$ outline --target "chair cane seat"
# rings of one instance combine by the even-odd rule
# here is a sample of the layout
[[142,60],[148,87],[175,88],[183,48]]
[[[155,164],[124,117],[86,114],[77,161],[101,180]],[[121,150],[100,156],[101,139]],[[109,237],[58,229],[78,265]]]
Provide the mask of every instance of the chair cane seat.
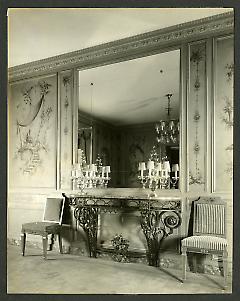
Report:
[[190,236],[192,237],[188,237],[182,240],[182,247],[186,247],[204,249],[214,250],[221,251],[225,250],[227,247],[227,241],[225,238],[212,236]]

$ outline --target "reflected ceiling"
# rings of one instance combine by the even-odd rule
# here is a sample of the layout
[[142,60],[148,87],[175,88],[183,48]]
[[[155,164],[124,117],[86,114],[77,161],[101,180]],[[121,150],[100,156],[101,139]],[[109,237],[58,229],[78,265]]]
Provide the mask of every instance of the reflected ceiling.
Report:
[[175,118],[179,118],[179,114],[180,56],[180,50],[177,50],[129,61],[87,70],[80,71],[79,84],[79,110],[83,112],[110,123],[114,125],[123,125],[138,124],[158,121],[160,119],[166,119],[167,93],[172,93],[171,107],[172,107],[171,117]]
[[64,8],[66,9],[36,8],[12,8],[8,10],[8,19],[9,23],[8,27],[9,53],[9,66],[14,66],[33,61],[65,53],[97,45],[107,42],[166,27],[198,19],[230,11],[233,9],[219,8],[152,8],[120,8],[76,9]]

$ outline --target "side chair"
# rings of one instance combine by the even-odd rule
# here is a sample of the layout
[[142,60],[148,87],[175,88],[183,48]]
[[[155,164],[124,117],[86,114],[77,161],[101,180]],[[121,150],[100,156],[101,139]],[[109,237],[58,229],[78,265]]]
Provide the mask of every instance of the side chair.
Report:
[[21,243],[22,253],[23,257],[25,254],[26,234],[38,235],[42,236],[43,252],[43,258],[45,259],[47,258],[48,234],[54,234],[58,235],[59,249],[61,254],[62,252],[61,227],[64,207],[65,199],[63,198],[52,198],[48,197],[46,200],[45,205],[43,217],[42,221],[26,223],[22,225],[21,236]]
[[228,244],[226,238],[226,203],[219,198],[204,198],[204,197],[193,202],[193,235],[186,238],[182,239],[181,244],[181,251],[183,259],[183,280],[186,280],[187,252],[197,253],[204,254],[215,254],[222,257],[223,263],[224,287],[228,286],[227,285],[227,275],[228,271],[227,266],[227,259],[228,255],[227,252]]

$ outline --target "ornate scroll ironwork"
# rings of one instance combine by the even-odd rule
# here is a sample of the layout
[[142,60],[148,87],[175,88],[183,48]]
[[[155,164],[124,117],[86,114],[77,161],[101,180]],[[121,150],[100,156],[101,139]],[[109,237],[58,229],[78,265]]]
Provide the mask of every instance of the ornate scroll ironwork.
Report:
[[158,267],[160,262],[159,260],[160,246],[163,239],[172,233],[174,228],[177,228],[181,223],[181,218],[179,214],[175,211],[171,211],[143,210],[141,213],[141,226],[147,241],[148,248],[147,255],[149,265],[152,266]]
[[88,242],[89,252],[89,256],[92,257],[96,257],[97,251],[96,253],[97,245],[97,236],[98,216],[98,208],[92,207],[88,206],[90,207],[76,207],[74,211],[74,216],[78,221],[80,225],[83,229],[86,234]]
[[[147,253],[148,261],[150,266],[159,266],[159,255],[161,242],[168,236],[173,233],[173,230],[181,225],[181,218],[180,214],[181,210],[181,199],[148,199],[136,197],[100,197],[81,195],[72,195],[66,196],[64,193],[63,196],[69,198],[71,205],[75,207],[74,214],[75,218],[79,221],[80,226],[83,227],[88,239],[90,257],[96,257],[97,241],[97,235],[98,215],[100,212],[117,213],[123,209],[126,211],[136,210],[140,211],[141,217],[141,226],[147,241]],[[121,251],[126,252],[120,256],[124,257],[127,253],[128,243],[126,240],[121,246]],[[115,239],[115,246],[118,248],[122,238],[118,236],[118,240]]]

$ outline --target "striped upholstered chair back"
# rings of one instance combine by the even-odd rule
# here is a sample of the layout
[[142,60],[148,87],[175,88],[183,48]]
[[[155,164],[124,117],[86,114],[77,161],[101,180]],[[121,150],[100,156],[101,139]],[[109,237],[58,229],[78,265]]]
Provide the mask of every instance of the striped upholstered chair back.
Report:
[[[203,197],[198,200],[194,201],[194,205],[193,228],[193,235],[182,239],[181,242],[181,248],[183,259],[183,280],[187,279],[186,278],[187,258],[187,252],[206,254],[214,254],[222,256],[223,263],[224,281],[224,288],[227,284],[227,279],[228,267],[227,269],[228,243],[226,237],[226,209],[225,202],[218,198],[207,198]],[[195,267],[195,272],[197,269]]]
[[226,221],[225,223],[226,217],[226,209],[225,202],[218,198],[203,198],[194,202],[194,220],[193,235],[202,235],[206,236],[206,235],[222,237],[226,238]]

